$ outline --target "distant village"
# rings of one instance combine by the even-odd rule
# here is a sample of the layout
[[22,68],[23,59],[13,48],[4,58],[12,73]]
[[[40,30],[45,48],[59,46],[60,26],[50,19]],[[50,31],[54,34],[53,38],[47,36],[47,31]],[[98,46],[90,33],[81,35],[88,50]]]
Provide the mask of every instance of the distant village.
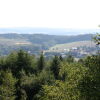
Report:
[[86,57],[84,56],[94,55],[98,53],[100,49],[99,47],[89,47],[84,46],[80,47],[76,47],[68,48],[60,49],[60,50],[57,48],[52,48],[52,50],[50,51],[44,51],[45,56],[50,57],[54,56],[55,55],[60,55],[65,58],[67,55],[71,55],[76,58],[78,59],[79,58]]

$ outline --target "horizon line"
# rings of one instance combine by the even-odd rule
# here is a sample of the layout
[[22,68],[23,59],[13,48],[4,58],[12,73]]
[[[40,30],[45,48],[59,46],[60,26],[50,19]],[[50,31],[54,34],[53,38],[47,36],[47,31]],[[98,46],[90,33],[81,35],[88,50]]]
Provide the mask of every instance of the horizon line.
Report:
[[79,28],[81,27],[77,28],[79,27],[75,28],[75,27],[70,28],[68,27],[69,28],[61,27],[28,27],[24,26],[26,27],[22,26],[24,27],[0,27],[0,29],[9,29],[13,28],[11,29],[16,28],[35,28],[48,29],[100,29],[100,27],[88,28]]

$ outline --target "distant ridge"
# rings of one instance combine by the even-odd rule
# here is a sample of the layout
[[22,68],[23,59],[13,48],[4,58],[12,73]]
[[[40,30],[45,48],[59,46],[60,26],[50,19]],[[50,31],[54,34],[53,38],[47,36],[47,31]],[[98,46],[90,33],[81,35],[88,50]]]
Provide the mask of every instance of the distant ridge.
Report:
[[48,50],[49,48],[54,46],[58,44],[60,45],[61,44],[76,42],[83,41],[91,41],[94,35],[95,34],[89,34],[73,35],[69,36],[65,35],[67,36],[55,35],[39,34],[18,34],[12,33],[14,34],[10,33],[9,34],[5,33],[7,34],[0,34],[0,52],[2,55],[6,55],[10,53],[12,51],[20,50],[21,49],[27,51],[29,51],[34,54],[34,53],[37,54],[42,50]]
[[0,34],[4,33],[2,34],[7,33],[11,33],[26,34],[41,34],[56,35],[76,35],[83,34],[87,34],[91,33],[92,34],[99,33],[100,31],[100,29],[75,29],[67,28],[69,29],[61,28],[38,28],[24,27],[20,28],[22,27],[18,28],[0,28]]

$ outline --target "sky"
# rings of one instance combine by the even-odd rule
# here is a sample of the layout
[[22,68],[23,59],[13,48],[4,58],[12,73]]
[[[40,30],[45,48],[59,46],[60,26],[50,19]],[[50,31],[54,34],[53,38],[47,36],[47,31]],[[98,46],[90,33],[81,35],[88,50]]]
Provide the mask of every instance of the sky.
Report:
[[58,28],[98,28],[98,25],[100,25],[100,0],[0,0],[0,28],[23,27],[33,27]]

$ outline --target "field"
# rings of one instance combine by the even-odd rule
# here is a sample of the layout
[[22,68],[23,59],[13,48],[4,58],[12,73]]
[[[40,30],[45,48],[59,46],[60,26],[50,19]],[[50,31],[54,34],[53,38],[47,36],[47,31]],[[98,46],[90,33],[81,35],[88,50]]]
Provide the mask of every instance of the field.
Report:
[[24,39],[12,39],[0,38],[0,45],[5,45],[9,46],[18,45],[16,46],[21,45],[28,45],[32,44],[28,41]]
[[77,42],[68,43],[62,44],[58,44],[50,48],[49,48],[48,52],[60,52],[65,50],[74,49],[78,47],[85,47],[83,46],[90,47],[95,47],[95,43],[92,41],[79,41]]

